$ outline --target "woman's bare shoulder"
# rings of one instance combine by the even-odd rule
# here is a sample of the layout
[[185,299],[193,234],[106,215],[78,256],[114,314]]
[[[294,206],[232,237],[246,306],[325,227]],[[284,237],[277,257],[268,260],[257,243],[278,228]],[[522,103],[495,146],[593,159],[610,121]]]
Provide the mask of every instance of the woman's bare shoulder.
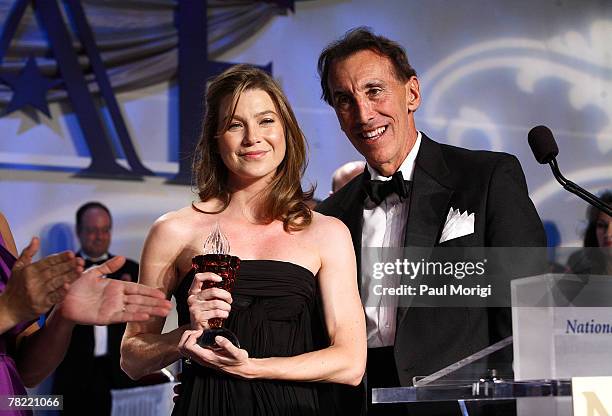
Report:
[[350,238],[350,234],[348,229],[344,223],[338,219],[334,217],[324,215],[317,212],[313,212],[312,222],[309,227],[310,228],[309,232],[314,234],[317,238],[321,238],[324,241],[337,241],[337,239],[343,239]]
[[10,227],[7,220],[4,215],[0,211],[0,233],[4,242],[4,246],[10,251],[13,256],[17,257],[18,253],[17,253],[14,240],[11,231]]
[[4,230],[6,230],[10,229],[8,223],[8,222],[2,212],[0,212],[0,232],[1,230],[4,237]]
[[313,211],[312,221],[311,225],[318,229],[328,229],[344,230],[344,229],[348,230],[342,221],[332,216],[329,216]]
[[165,213],[155,220],[151,229],[151,234],[161,234],[168,237],[179,234],[180,236],[193,228],[193,224],[198,220],[197,216],[198,212],[193,209],[192,206],[187,206],[177,210]]
[[186,242],[202,235],[202,230],[209,229],[218,219],[214,212],[215,206],[210,204],[202,203],[195,203],[180,209],[166,213],[161,216],[156,220],[151,228],[150,235],[156,238],[171,239]]
[[149,232],[149,238],[162,239],[174,239],[178,237],[183,238],[192,228],[193,219],[188,211],[192,208],[188,206],[174,211],[167,212],[155,220]]

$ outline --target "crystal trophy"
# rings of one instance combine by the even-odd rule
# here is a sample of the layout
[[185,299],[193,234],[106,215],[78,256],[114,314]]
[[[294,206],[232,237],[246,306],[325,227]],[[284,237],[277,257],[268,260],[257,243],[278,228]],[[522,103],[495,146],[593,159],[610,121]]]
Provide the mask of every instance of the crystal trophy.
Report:
[[[229,255],[230,247],[228,239],[221,231],[218,222],[214,229],[208,236],[204,244],[204,254],[193,257],[192,262],[192,266],[196,273],[211,272],[218,275],[223,279],[219,282],[204,281],[202,289],[204,290],[215,287],[223,289],[231,293],[234,287],[237,275],[240,265],[240,259],[236,256]],[[223,318],[213,318],[207,321],[210,328],[204,331],[198,340],[198,345],[207,348],[216,348],[215,336],[221,336],[227,339],[240,349],[240,345],[237,336],[231,331],[222,327],[224,320]]]

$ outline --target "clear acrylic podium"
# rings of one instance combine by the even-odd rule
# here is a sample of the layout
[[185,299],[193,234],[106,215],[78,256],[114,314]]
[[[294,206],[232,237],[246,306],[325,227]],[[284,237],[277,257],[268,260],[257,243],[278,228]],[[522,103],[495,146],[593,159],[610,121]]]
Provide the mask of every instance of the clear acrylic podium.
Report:
[[[474,401],[496,401],[516,399],[517,415],[543,415],[567,416],[572,415],[572,391],[571,376],[612,376],[612,276],[584,276],[549,274],[513,280],[511,284],[513,337],[509,337],[431,375],[424,377],[415,377],[412,387],[383,388],[372,390],[372,400],[373,404],[457,401],[458,407],[464,415],[469,415],[469,408],[466,403]],[[511,357],[510,349],[514,356],[514,363],[504,362],[504,357]]]
[[512,336],[430,376],[414,379],[414,386],[406,387],[372,389],[372,400],[373,404],[456,401],[460,412],[465,416],[470,415],[468,402],[483,401],[493,402],[517,399],[517,415],[551,415],[560,416],[571,415],[571,381],[568,379],[514,380],[511,375],[504,376],[493,371],[486,375],[481,372],[495,355],[504,353],[504,349],[512,349]]

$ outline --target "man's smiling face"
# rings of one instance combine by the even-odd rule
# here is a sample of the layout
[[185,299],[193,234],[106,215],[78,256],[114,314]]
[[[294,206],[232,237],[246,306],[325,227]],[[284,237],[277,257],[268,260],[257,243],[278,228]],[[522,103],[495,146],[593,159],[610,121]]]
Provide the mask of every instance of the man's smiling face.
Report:
[[398,80],[391,62],[388,58],[371,50],[362,50],[333,62],[330,68],[328,83],[332,95],[333,105],[342,129],[356,149],[364,156],[370,165],[385,176],[392,175],[399,167],[416,141],[417,134],[412,113],[417,109],[420,103],[419,83],[415,76],[406,81]]

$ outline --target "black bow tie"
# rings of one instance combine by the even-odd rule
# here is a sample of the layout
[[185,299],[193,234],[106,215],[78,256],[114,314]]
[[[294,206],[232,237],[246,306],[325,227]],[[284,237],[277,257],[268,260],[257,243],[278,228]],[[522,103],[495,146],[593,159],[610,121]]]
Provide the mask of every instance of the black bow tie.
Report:
[[86,269],[90,267],[99,265],[105,262],[107,260],[103,260],[91,261],[90,259],[86,259],[85,262],[84,268]]
[[372,180],[370,179],[369,171],[366,170],[366,175],[368,180],[364,181],[364,190],[373,202],[378,205],[391,194],[396,193],[400,198],[404,199],[408,198],[410,191],[410,181],[404,181],[401,171],[395,172],[390,180],[386,181]]

